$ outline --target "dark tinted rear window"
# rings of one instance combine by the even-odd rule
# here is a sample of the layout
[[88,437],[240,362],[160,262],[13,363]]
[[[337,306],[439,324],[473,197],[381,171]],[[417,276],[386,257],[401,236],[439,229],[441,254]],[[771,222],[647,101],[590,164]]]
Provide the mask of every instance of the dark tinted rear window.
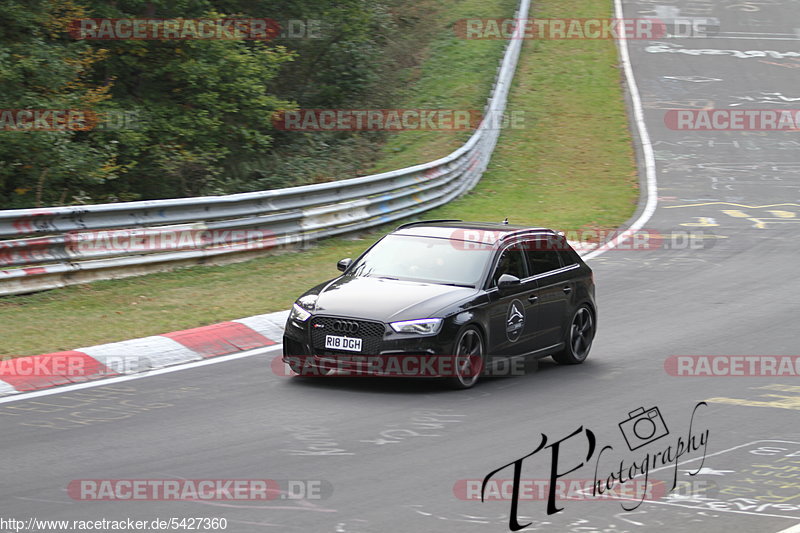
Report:
[[563,266],[560,256],[560,252],[557,250],[540,250],[535,248],[526,250],[529,266],[532,272],[532,275],[536,275],[540,274],[561,268]]

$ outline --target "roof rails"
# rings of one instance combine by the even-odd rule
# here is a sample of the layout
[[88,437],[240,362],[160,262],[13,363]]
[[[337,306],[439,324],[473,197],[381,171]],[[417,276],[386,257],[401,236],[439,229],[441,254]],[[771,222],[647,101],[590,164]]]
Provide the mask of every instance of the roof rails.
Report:
[[534,227],[529,228],[523,228],[509,231],[504,235],[503,235],[497,240],[502,241],[512,239],[523,235],[530,234],[536,234],[559,235],[556,231],[548,228]]
[[437,223],[448,222],[461,222],[464,220],[458,219],[432,219],[430,220],[426,220],[413,222],[404,224],[397,227],[396,230],[402,229],[416,225],[425,224]]

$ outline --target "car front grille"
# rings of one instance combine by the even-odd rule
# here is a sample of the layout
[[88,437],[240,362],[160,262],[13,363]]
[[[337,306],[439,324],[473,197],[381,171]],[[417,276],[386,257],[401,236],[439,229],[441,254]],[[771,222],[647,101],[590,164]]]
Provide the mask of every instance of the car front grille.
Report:
[[[332,317],[314,317],[310,326],[312,345],[316,354],[329,354],[338,353],[351,355],[358,352],[332,351],[325,348],[325,335],[331,335],[343,336],[362,339],[362,347],[361,354],[377,354],[382,339],[385,331],[385,325],[381,322]],[[337,323],[345,322],[344,331],[337,331],[333,329]],[[357,324],[357,331],[351,332],[352,326]]]

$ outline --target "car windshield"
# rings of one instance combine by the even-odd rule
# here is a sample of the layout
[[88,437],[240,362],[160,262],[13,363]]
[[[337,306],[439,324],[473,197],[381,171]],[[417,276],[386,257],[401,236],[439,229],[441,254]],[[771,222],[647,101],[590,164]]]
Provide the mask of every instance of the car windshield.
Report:
[[363,276],[378,277],[474,287],[479,283],[484,267],[489,260],[493,249],[487,245],[443,238],[397,235],[387,235],[354,264],[349,273],[355,276]]

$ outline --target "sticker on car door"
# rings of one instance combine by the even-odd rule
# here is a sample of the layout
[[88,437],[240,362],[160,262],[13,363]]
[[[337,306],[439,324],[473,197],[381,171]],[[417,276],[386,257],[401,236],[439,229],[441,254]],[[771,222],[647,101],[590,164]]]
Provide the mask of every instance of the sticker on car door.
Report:
[[519,338],[524,330],[525,318],[525,311],[524,306],[520,300],[515,299],[510,302],[507,313],[506,324],[506,332],[508,340],[515,343]]

